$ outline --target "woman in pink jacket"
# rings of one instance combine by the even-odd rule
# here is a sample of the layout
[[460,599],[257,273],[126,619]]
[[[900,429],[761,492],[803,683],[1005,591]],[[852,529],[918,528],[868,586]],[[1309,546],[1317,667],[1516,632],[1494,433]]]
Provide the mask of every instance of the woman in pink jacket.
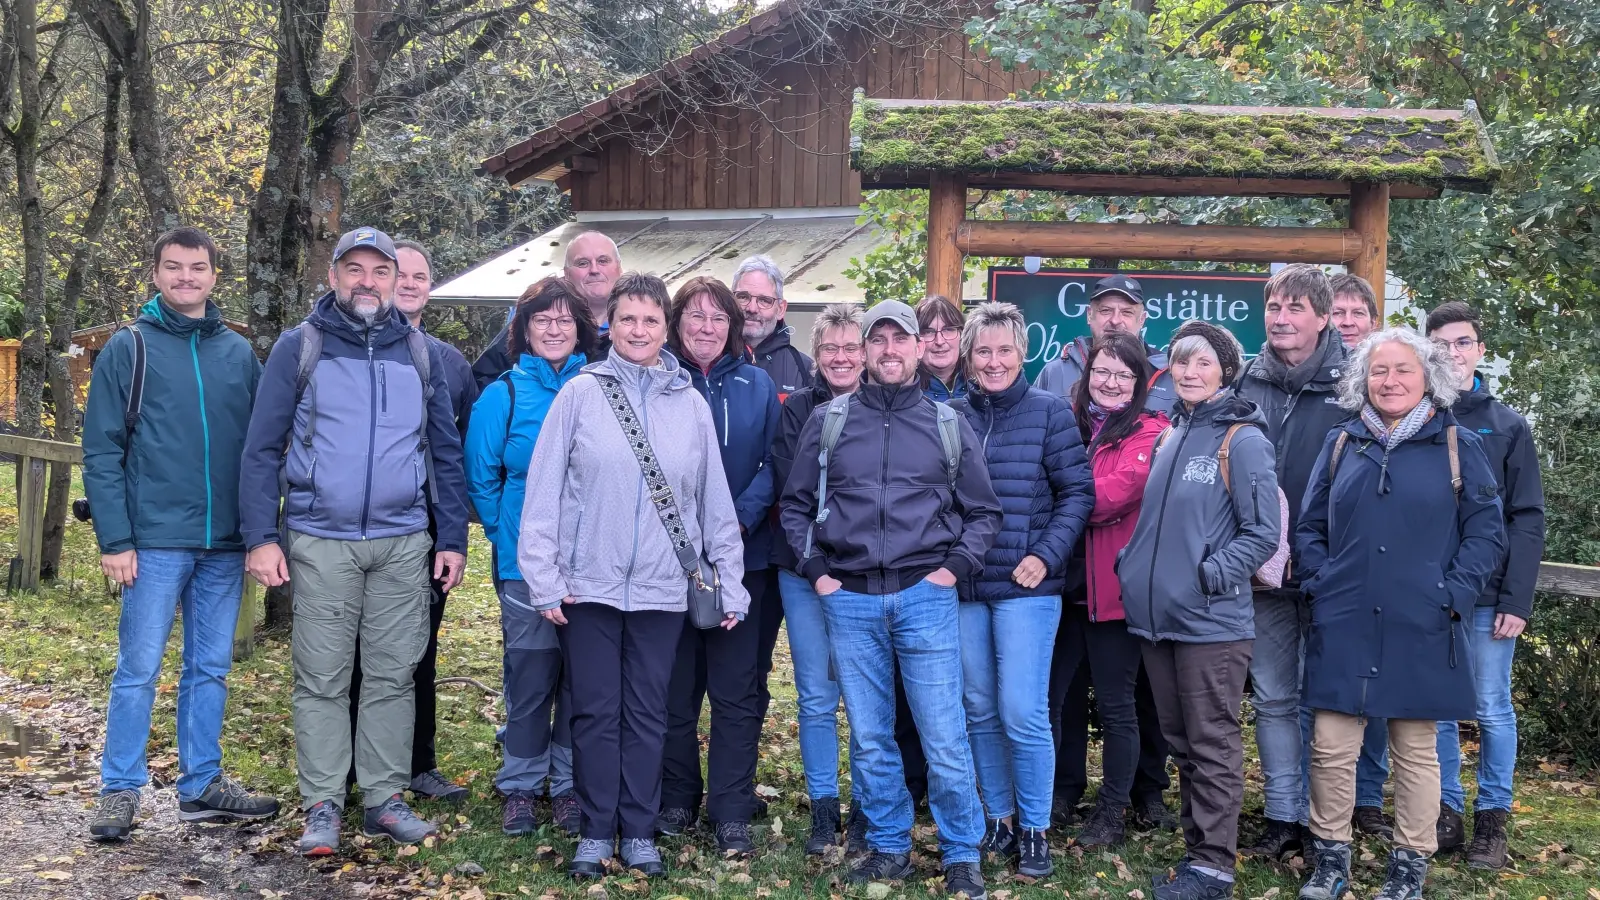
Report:
[[1143,342],[1124,332],[1109,332],[1093,344],[1087,356],[1085,375],[1073,389],[1073,408],[1090,458],[1094,479],[1095,503],[1086,533],[1086,600],[1065,608],[1056,647],[1057,663],[1074,672],[1086,656],[1103,728],[1103,779],[1095,809],[1078,835],[1078,843],[1086,848],[1115,846],[1124,839],[1124,817],[1139,756],[1139,731],[1133,694],[1141,658],[1140,641],[1127,631],[1115,565],[1117,556],[1133,535],[1157,437],[1169,423],[1164,415],[1144,410],[1153,374]]

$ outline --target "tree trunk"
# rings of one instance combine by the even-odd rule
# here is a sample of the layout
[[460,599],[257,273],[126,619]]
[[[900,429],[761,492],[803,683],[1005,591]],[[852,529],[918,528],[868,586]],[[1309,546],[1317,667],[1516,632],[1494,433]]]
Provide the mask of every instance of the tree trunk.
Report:
[[18,362],[16,416],[20,432],[31,437],[43,437],[43,391],[46,371],[47,335],[45,281],[47,262],[47,229],[37,171],[40,120],[42,112],[36,0],[14,0],[6,26],[15,34],[16,78],[18,113],[17,125],[5,132],[13,151],[16,173],[18,209],[23,245],[23,275],[21,287],[24,306]]

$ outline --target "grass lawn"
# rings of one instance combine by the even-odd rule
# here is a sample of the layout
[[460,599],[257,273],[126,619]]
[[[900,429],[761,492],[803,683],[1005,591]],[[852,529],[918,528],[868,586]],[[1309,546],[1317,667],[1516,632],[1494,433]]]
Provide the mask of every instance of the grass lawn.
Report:
[[[796,734],[795,701],[784,642],[772,678],[774,703],[763,732],[758,783],[772,802],[772,818],[758,824],[758,854],[750,860],[720,860],[706,835],[664,842],[671,875],[653,884],[620,874],[597,884],[576,885],[563,875],[572,844],[547,828],[533,836],[509,840],[499,832],[500,806],[491,789],[498,758],[494,732],[500,713],[494,701],[472,686],[452,685],[440,689],[440,768],[472,789],[472,800],[457,810],[424,804],[423,812],[442,824],[442,837],[425,848],[351,847],[344,858],[320,865],[358,896],[395,891],[453,898],[647,896],[866,897],[917,896],[941,892],[933,827],[921,822],[916,830],[920,880],[888,888],[844,888],[840,862],[808,860],[800,851],[809,822]],[[1524,759],[1519,776],[1511,868],[1493,876],[1470,872],[1458,858],[1440,859],[1429,876],[1430,897],[1600,898],[1600,793],[1591,775],[1580,777],[1550,764]],[[0,671],[27,682],[55,685],[103,709],[114,664],[118,603],[105,589],[90,527],[71,522],[61,580],[38,594],[0,597]],[[287,633],[263,633],[255,656],[234,668],[223,750],[229,772],[292,803],[296,796]],[[1118,853],[1082,854],[1064,834],[1054,837],[1057,875],[1037,883],[1022,883],[997,866],[986,867],[994,900],[1073,897],[1144,898],[1149,894],[1148,873],[1178,860],[1182,842],[1176,833],[1128,842]],[[476,526],[467,582],[450,596],[440,640],[440,676],[469,676],[497,688],[501,680],[498,608],[487,573],[487,549]],[[158,694],[150,761],[160,777],[175,778],[174,721],[179,641],[172,640]],[[1248,862],[1240,867],[1239,898],[1292,898],[1301,878],[1293,868]],[[15,552],[16,511],[12,466],[0,466],[0,550],[7,559]],[[1369,897],[1381,881],[1385,849],[1374,843],[1361,847],[1355,894]],[[1247,770],[1246,819],[1260,815],[1260,769],[1252,757]],[[299,834],[298,818],[289,814],[269,845],[285,850]],[[360,825],[352,812],[347,835]]]

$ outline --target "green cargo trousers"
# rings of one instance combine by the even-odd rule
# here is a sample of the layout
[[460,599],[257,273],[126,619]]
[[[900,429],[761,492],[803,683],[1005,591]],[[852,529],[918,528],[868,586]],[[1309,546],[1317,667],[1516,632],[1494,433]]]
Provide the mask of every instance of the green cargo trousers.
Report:
[[413,673],[428,643],[430,584],[426,567],[431,541],[427,533],[359,541],[334,540],[290,532],[288,559],[293,595],[293,710],[300,792],[305,810],[326,799],[343,808],[352,755],[349,688],[358,640],[363,670],[359,701],[361,713],[355,737],[354,764],[365,807],[377,806],[409,787],[414,720]]

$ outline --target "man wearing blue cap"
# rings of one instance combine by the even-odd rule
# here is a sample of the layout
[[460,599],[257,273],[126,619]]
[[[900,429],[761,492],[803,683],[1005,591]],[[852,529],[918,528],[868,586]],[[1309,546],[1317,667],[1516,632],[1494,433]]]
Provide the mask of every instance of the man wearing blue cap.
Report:
[[[454,420],[442,355],[393,307],[399,270],[394,242],[380,230],[362,227],[341,236],[328,275],[332,287],[301,325],[283,333],[268,358],[246,439],[240,475],[241,519],[249,572],[268,587],[294,582],[293,697],[299,785],[307,818],[299,849],[309,856],[331,855],[337,848],[346,774],[353,758],[365,809],[363,832],[370,838],[412,843],[437,830],[406,807],[402,794],[410,784],[414,713],[413,674],[427,644],[430,573],[445,592],[459,583],[464,566],[467,530],[461,444]],[[352,661],[359,644],[362,658],[361,713],[352,748],[349,712]],[[430,511],[438,537],[428,538]],[[436,556],[432,574],[427,569],[430,548]]]

